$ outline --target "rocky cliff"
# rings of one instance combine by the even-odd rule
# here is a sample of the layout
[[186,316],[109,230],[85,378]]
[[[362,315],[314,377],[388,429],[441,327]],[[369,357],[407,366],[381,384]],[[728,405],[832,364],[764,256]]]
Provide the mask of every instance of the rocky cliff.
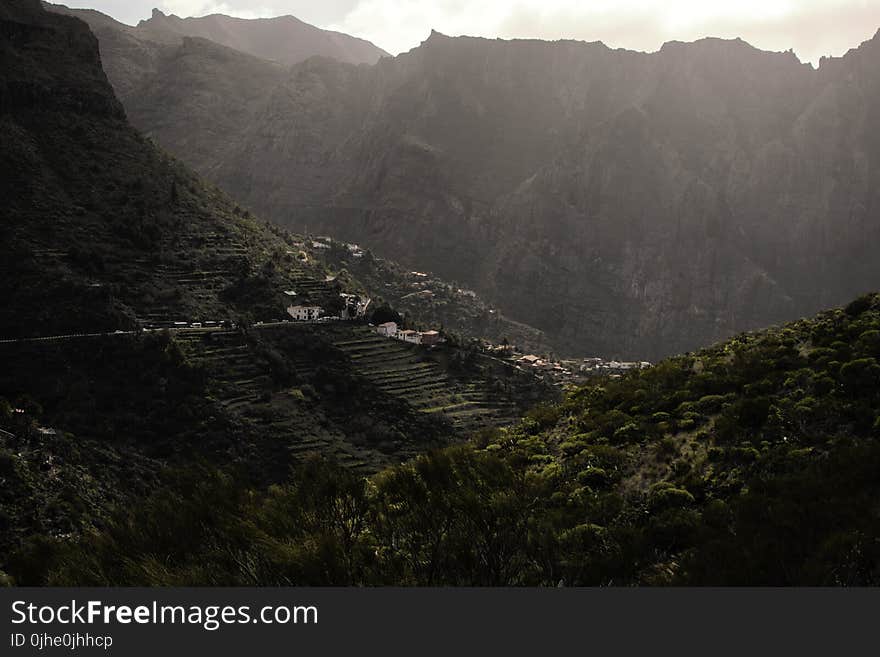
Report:
[[546,331],[562,351],[648,358],[688,350],[734,333],[801,316],[880,285],[880,262],[871,253],[878,240],[878,66],[880,37],[815,70],[789,53],[764,53],[739,40],[669,43],[653,55],[611,49],[600,43],[521,41],[451,38],[434,32],[418,49],[364,68],[317,57],[285,71],[201,41],[189,41],[123,101],[134,124],[240,199],[286,227],[319,229],[369,246],[381,254],[460,282],[486,295],[510,316]]

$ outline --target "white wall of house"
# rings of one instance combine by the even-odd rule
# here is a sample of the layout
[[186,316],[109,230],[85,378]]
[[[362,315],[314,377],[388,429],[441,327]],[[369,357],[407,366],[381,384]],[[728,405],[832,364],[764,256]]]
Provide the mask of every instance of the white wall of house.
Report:
[[287,309],[288,314],[295,320],[300,321],[312,321],[318,318],[324,310],[320,307],[314,306],[289,306]]
[[389,322],[378,325],[376,329],[377,333],[384,336],[389,337],[394,337],[397,333],[398,329],[398,325],[394,322]]

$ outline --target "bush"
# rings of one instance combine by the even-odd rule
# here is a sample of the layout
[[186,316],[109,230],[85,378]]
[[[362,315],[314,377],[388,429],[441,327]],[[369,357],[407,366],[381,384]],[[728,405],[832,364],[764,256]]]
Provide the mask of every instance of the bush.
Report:
[[880,386],[880,366],[874,358],[864,358],[848,362],[840,367],[840,377],[843,383],[852,393],[862,395],[871,394],[875,394]]
[[853,301],[846,306],[845,309],[846,314],[852,317],[857,317],[871,308],[874,299],[874,295],[870,294],[869,295],[865,295]]
[[700,526],[700,514],[694,510],[682,508],[671,508],[664,511],[653,518],[650,527],[650,539],[660,549],[679,550],[693,543],[698,535]]
[[675,440],[670,437],[665,437],[660,441],[659,446],[661,452],[668,455],[674,454],[677,450]]
[[755,429],[760,427],[766,422],[770,408],[770,399],[766,397],[754,398],[756,399],[748,398],[743,399],[735,405],[734,410],[735,416],[738,421],[743,427]]
[[702,413],[713,413],[718,411],[726,400],[726,397],[722,395],[706,395],[697,402],[697,409]]
[[591,487],[592,488],[599,488],[603,487],[609,483],[610,479],[606,471],[601,468],[592,466],[580,471],[577,475],[577,480],[579,484]]
[[641,437],[641,433],[637,424],[631,422],[615,430],[613,436],[615,442],[637,442]]
[[861,347],[867,354],[880,355],[880,331],[876,330],[869,330],[862,333],[859,337],[859,342]]
[[655,512],[690,506],[695,502],[695,498],[689,491],[682,489],[673,487],[667,482],[657,486],[651,493],[649,503],[651,510]]

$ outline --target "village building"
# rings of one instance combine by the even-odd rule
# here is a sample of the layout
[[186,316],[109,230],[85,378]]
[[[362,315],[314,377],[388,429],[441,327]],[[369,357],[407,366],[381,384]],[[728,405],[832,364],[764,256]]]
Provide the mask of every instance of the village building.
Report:
[[421,336],[421,344],[430,345],[440,344],[442,341],[439,331],[425,331],[420,334]]
[[396,335],[397,339],[410,343],[417,344],[421,344],[421,338],[420,334],[416,331],[412,330],[401,330],[403,331],[398,331]]
[[439,332],[435,330],[431,330],[420,333],[420,344],[427,345],[435,345],[441,343],[441,337]]
[[295,321],[313,321],[319,318],[323,311],[323,308],[316,306],[291,305],[287,308],[287,312]]
[[376,327],[376,331],[379,335],[387,337],[395,337],[398,331],[398,327],[397,323],[392,321],[393,322],[386,322],[381,324]]

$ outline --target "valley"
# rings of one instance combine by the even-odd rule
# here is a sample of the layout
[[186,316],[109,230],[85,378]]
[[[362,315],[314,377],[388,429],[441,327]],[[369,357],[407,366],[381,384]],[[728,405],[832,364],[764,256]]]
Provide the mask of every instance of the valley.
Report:
[[653,54],[612,50],[600,43],[450,38],[436,32],[410,53],[388,58],[373,45],[287,19],[180,18],[160,13],[132,28],[97,12],[54,7],[37,0],[5,0],[0,6],[0,429],[0,586],[876,586],[880,581],[880,310],[878,244],[877,38],[813,70],[788,53],[764,53],[739,40],[668,44]]
[[880,286],[880,272],[870,245],[877,242],[877,141],[873,136],[880,98],[877,37],[815,69],[788,53],[763,52],[740,40],[703,39],[693,43],[668,42],[656,54],[614,50],[601,43],[453,38],[434,32],[414,50],[361,67],[317,56],[283,70],[249,55],[193,41],[162,58],[162,68],[135,79],[127,75],[130,52],[99,32],[106,66],[123,72],[112,77],[132,124],[263,217],[301,233],[307,229],[366,246],[377,255],[476,292],[496,311],[543,334],[561,356],[650,361],[703,346],[740,332],[798,319]]

